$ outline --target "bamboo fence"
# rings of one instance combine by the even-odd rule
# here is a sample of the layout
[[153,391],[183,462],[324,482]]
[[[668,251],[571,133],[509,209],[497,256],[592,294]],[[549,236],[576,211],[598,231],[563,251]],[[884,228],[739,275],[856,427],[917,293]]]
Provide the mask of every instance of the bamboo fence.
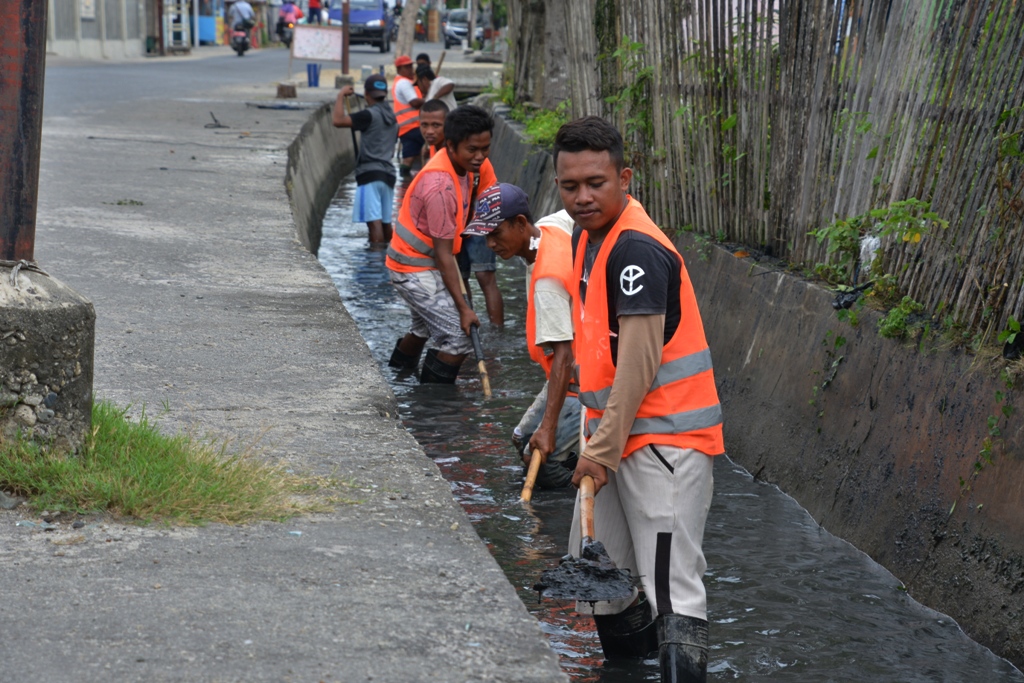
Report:
[[[926,202],[950,225],[913,243],[890,238],[882,242],[884,271],[897,277],[900,291],[970,329],[1004,329],[1010,317],[1024,319],[1024,154],[1024,0],[580,0],[580,13],[594,29],[595,40],[580,36],[576,21],[574,44],[596,45],[598,84],[572,87],[575,114],[602,112],[617,122],[626,135],[630,162],[639,177],[633,191],[665,230],[692,229],[723,241],[741,243],[805,268],[827,261],[825,246],[809,233],[833,222],[913,198]],[[582,76],[593,72],[593,50],[583,50],[568,73]]]

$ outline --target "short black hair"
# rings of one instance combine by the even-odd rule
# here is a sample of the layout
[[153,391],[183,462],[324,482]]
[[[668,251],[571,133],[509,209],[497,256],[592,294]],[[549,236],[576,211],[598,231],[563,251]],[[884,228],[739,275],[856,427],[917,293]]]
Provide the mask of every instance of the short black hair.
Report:
[[431,64],[431,59],[427,53],[419,53],[415,58],[416,62],[422,61],[426,61],[427,65]]
[[556,166],[558,155],[562,151],[572,153],[586,151],[607,151],[619,170],[625,168],[624,146],[623,139],[618,129],[608,122],[597,116],[587,116],[572,121],[561,126],[556,135],[554,146],[554,159]]
[[419,110],[420,114],[441,111],[447,114],[450,110],[448,106],[444,101],[437,99],[429,100],[423,104]]
[[456,146],[472,135],[492,132],[494,125],[494,120],[488,111],[478,106],[472,105],[462,105],[451,111],[446,117],[444,128],[445,140]]
[[415,72],[417,78],[426,78],[431,81],[436,79],[436,75],[434,71],[429,66],[425,65],[420,65]]

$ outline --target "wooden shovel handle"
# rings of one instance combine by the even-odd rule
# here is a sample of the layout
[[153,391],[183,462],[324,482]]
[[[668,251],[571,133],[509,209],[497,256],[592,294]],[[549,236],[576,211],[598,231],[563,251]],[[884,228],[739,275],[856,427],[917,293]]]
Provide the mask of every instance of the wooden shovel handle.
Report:
[[521,502],[530,502],[532,498],[532,492],[534,487],[541,462],[540,453],[539,449],[533,449],[530,463],[521,495]]
[[583,539],[594,539],[594,483],[593,478],[588,475],[585,475],[581,478],[579,487],[580,497],[580,509],[581,531]]
[[[484,393],[485,398],[490,398],[492,394],[487,369],[484,360],[484,356],[479,336],[477,325],[472,325],[470,337],[472,342]],[[472,302],[466,290],[465,284],[459,274],[460,289],[464,299],[468,305],[472,308]]]

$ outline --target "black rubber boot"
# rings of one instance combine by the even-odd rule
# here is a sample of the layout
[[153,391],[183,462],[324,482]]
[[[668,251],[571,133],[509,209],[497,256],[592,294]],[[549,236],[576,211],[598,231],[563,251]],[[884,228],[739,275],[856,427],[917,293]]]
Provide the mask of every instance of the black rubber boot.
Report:
[[706,678],[708,651],[708,621],[681,615],[667,614],[659,616],[656,622],[659,647],[659,661],[662,683],[705,683]]
[[404,353],[399,349],[402,339],[399,339],[396,343],[395,347],[389,361],[388,365],[393,368],[402,369],[415,370],[418,364],[419,356],[414,356]]
[[435,349],[428,349],[422,367],[420,377],[420,383],[454,384],[461,366],[447,364],[437,358],[438,351]]
[[658,642],[655,623],[651,616],[650,606],[642,596],[639,601],[622,612],[614,615],[593,615],[605,658],[609,660],[646,657],[658,649]]

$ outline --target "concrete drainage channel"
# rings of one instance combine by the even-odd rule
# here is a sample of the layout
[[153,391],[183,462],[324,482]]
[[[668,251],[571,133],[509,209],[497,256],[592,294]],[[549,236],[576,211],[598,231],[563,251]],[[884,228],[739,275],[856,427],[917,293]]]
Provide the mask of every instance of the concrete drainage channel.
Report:
[[[716,501],[706,543],[711,565],[708,576],[712,630],[712,671],[723,677],[768,676],[804,680],[834,676],[851,680],[867,675],[923,682],[947,675],[966,680],[979,671],[992,680],[1024,680],[1011,666],[965,638],[954,622],[907,599],[897,579],[830,534],[787,498],[723,459],[716,466]],[[487,342],[500,365],[495,400],[480,402],[474,378],[467,377],[457,392],[437,396],[387,369],[406,424],[444,473],[459,501],[563,659],[563,667],[577,680],[640,681],[656,674],[651,662],[623,669],[603,667],[597,644],[586,622],[570,617],[567,607],[538,604],[528,589],[542,567],[552,564],[563,549],[569,493],[545,492],[535,504],[535,518],[514,506],[518,472],[505,439],[534,387],[528,361],[516,355],[521,343],[513,323],[508,333],[492,333]],[[320,245],[320,256],[379,364],[384,365],[394,339],[402,332],[406,314],[390,293],[380,252],[366,249],[364,226],[350,225],[350,179],[343,182],[321,232],[319,220],[310,222],[302,241]],[[555,198],[544,175],[551,172],[546,155],[522,146],[513,128],[500,124],[492,153],[502,168],[498,176],[516,181],[549,205]],[[504,291],[515,298],[522,276],[514,267],[501,269]]]

